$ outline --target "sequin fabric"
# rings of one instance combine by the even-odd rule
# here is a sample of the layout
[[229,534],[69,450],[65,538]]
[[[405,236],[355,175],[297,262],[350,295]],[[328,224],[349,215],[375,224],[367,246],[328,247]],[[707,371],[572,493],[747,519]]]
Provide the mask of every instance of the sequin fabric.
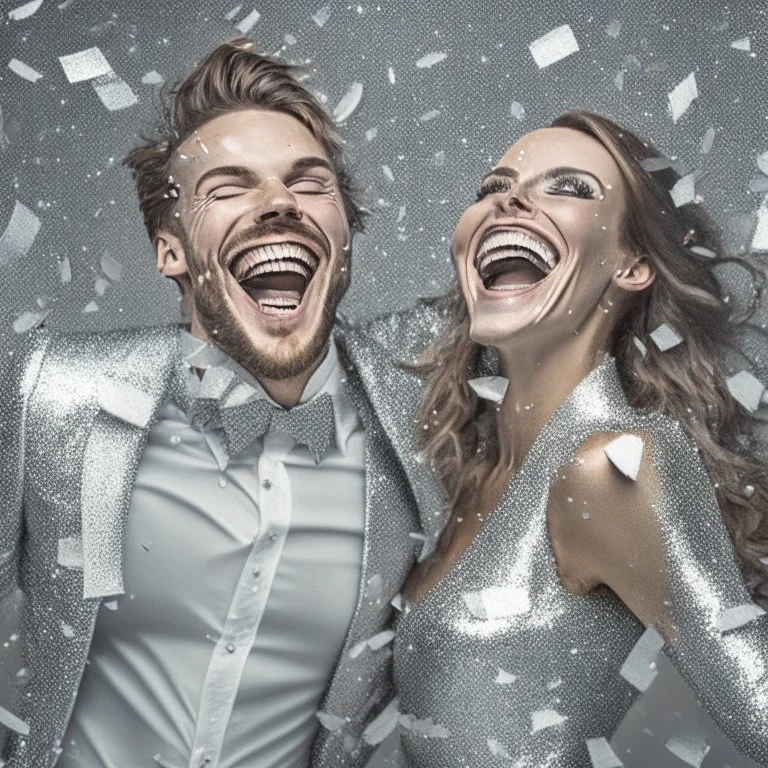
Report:
[[707,710],[742,752],[762,765],[768,764],[768,617],[761,615],[728,632],[719,630],[722,613],[751,602],[740,575],[729,538],[722,523],[713,489],[691,442],[680,425],[658,414],[640,414],[627,405],[614,362],[610,359],[594,370],[573,392],[546,425],[499,504],[448,575],[417,604],[408,605],[398,621],[395,645],[395,676],[403,722],[429,723],[429,728],[403,728],[401,744],[410,768],[451,768],[504,765],[522,768],[590,768],[593,764],[586,740],[595,752],[595,739],[610,738],[638,693],[619,672],[640,639],[647,644],[649,635],[612,592],[602,590],[578,597],[561,586],[547,531],[546,515],[549,485],[556,470],[574,457],[576,450],[592,434],[642,430],[650,460],[660,479],[656,509],[665,545],[675,640],[664,649]]
[[[29,727],[29,736],[13,731],[3,754],[7,768],[50,768],[55,764],[87,659],[96,616],[102,600],[122,591],[122,540],[135,470],[161,400],[172,395],[174,362],[180,359],[177,327],[169,327],[83,335],[53,335],[36,330],[7,372],[0,415],[0,463],[8,474],[0,487],[0,597],[20,586],[26,596],[21,615],[21,649],[28,675],[15,712]],[[344,329],[336,329],[341,358],[347,372],[346,387],[366,430],[366,487],[363,565],[354,615],[320,710],[321,731],[313,744],[312,768],[361,768],[373,749],[362,737],[366,724],[392,699],[391,645],[368,646],[361,652],[351,652],[390,626],[391,604],[422,546],[410,534],[422,531],[414,497],[415,479],[397,457],[404,441],[383,426],[370,404],[371,369],[364,362],[372,357],[390,366],[380,339],[357,334],[348,346]],[[417,409],[418,389],[397,393],[398,403]],[[411,327],[407,316],[394,320],[392,345]],[[82,562],[65,555],[85,540]]]

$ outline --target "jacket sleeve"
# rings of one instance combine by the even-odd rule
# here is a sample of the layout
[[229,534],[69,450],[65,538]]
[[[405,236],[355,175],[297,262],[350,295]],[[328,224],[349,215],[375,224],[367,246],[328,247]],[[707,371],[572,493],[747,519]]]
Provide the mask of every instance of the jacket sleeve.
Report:
[[23,344],[14,352],[4,370],[0,370],[0,464],[2,474],[0,485],[0,602],[4,602],[18,588],[18,570],[23,530],[24,435],[27,404],[38,377],[48,339],[44,331],[39,331],[29,335]]

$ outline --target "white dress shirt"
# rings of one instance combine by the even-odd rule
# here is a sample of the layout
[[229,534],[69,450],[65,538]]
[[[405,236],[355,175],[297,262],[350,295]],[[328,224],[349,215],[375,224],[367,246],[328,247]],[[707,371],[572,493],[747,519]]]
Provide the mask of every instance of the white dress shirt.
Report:
[[270,431],[237,456],[228,457],[222,430],[202,430],[192,425],[189,405],[207,381],[235,374],[267,399],[259,384],[214,348],[186,336],[188,365],[209,366],[201,383],[189,367],[182,395],[164,403],[140,462],[128,517],[125,559],[125,595],[102,604],[87,665],[56,768],[306,768],[318,723],[315,713],[335,667],[357,601],[362,557],[365,487],[365,435],[357,414],[344,389],[344,374],[334,345],[308,382],[300,403],[329,392],[334,403],[335,439],[318,465],[308,450],[286,434]]

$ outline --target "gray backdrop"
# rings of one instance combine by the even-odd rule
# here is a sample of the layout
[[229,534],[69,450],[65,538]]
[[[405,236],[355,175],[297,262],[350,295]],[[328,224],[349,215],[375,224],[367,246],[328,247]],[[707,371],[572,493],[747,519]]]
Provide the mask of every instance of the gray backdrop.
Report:
[[[261,14],[249,32],[264,50],[310,65],[312,85],[333,110],[354,82],[362,84],[362,99],[343,127],[371,212],[366,235],[356,240],[352,286],[343,306],[348,315],[361,318],[409,304],[417,296],[438,292],[451,283],[448,238],[459,212],[472,200],[479,178],[517,137],[571,107],[588,108],[622,121],[676,159],[682,171],[697,172],[696,191],[726,229],[729,250],[748,250],[768,178],[759,173],[756,158],[768,149],[766,93],[768,20],[764,0],[733,2],[562,2],[360,2],[245,0],[186,2],[127,0],[47,0],[30,16],[14,11],[22,2],[3,0],[0,23],[0,225],[0,281],[0,354],[5,354],[22,330],[43,319],[52,328],[88,330],[166,322],[179,314],[175,289],[154,274],[152,253],[138,213],[131,179],[119,162],[141,128],[152,126],[158,79],[179,79],[214,45],[239,32],[236,28],[255,9]],[[613,740],[626,765],[684,766],[663,747],[671,735],[703,733],[712,747],[702,766],[748,765],[729,751],[671,674],[665,670]],[[579,51],[542,69],[527,48],[532,41],[567,23],[578,41]],[[98,46],[113,74],[70,83],[58,58]],[[699,96],[675,123],[669,113],[668,94],[693,72]],[[13,658],[15,646],[11,618],[0,619],[0,660]],[[0,700],[9,701],[13,672],[0,674]],[[108,109],[97,90],[126,100],[122,109]],[[701,140],[711,136],[714,129],[712,150],[703,153]]]

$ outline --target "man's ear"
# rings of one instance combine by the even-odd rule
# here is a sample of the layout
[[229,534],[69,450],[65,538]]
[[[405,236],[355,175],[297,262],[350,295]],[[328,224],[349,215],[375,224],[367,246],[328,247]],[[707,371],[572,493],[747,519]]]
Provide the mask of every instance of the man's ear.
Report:
[[633,258],[629,266],[618,271],[614,277],[614,281],[616,285],[624,290],[632,292],[639,292],[649,287],[655,279],[656,275],[656,271],[645,256]]
[[160,230],[155,239],[156,266],[159,272],[166,277],[178,279],[188,274],[188,268],[185,251],[180,239],[175,235],[165,230]]

